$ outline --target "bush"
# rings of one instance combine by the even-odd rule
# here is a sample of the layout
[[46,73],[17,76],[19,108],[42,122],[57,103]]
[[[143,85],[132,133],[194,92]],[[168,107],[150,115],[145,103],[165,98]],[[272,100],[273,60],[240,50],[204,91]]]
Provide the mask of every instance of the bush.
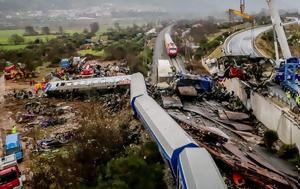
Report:
[[130,71],[131,74],[139,72],[143,74],[145,76],[147,76],[148,68],[148,66],[142,62],[144,61],[142,60],[136,56],[132,55],[128,55],[126,59],[127,59],[129,65]]
[[141,148],[135,147],[137,148],[132,147],[129,151],[131,151],[126,156],[120,157],[116,159],[111,160],[106,166],[104,175],[101,179],[99,186],[99,188],[120,188],[124,189],[128,188],[133,189],[155,189],[157,188],[162,189],[167,188],[163,180],[163,162],[157,147],[154,142],[147,142]]
[[121,131],[119,129],[119,122],[129,121],[132,117],[127,117],[131,114],[124,114],[120,120],[115,120],[112,116],[107,114],[104,109],[96,105],[94,105],[88,109],[83,113],[81,121],[81,128],[76,132],[73,144],[63,148],[57,153],[51,151],[46,154],[33,158],[31,165],[31,169],[34,173],[32,181],[32,188],[78,188],[79,185],[92,186],[96,186],[99,173],[99,169],[100,165],[104,165],[123,148]]
[[276,142],[279,138],[277,132],[272,130],[269,130],[265,132],[264,135],[264,139],[263,137],[265,145],[269,148],[271,148],[273,146],[274,142]]
[[14,34],[10,36],[8,40],[9,42],[10,43],[16,45],[17,45],[21,44],[25,42],[24,38],[16,34]]
[[281,147],[277,153],[278,153],[278,156],[284,159],[292,159],[296,158],[299,154],[299,151],[295,144],[293,145],[285,145],[281,146]]

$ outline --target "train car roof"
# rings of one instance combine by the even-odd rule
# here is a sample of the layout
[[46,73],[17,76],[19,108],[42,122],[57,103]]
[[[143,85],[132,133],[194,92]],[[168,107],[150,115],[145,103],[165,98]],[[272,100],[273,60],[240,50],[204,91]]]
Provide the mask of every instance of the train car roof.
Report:
[[185,146],[198,146],[193,139],[191,139],[189,135],[173,120],[167,112],[163,109],[148,95],[138,97],[134,104],[136,110],[140,116],[143,121],[147,123],[146,125],[155,139],[161,147],[163,151],[168,157],[168,158],[172,158],[174,154],[172,153],[178,153],[181,148]]
[[185,188],[190,189],[228,189],[224,182],[222,177],[214,161],[211,156],[206,149],[202,148],[186,148],[181,153],[179,158],[179,162],[180,166],[179,167],[181,176],[185,183]]
[[99,84],[119,84],[117,83],[127,80],[125,81],[130,81],[131,79],[131,75],[128,75],[124,76],[120,76],[108,77],[90,78],[85,79],[69,80],[56,81],[50,82],[48,83],[49,87],[46,91],[53,91],[58,89],[69,88],[80,88],[92,85]]
[[133,98],[141,95],[148,95],[147,90],[144,78],[142,74],[140,73],[136,73],[131,76],[131,84],[130,88],[131,92],[131,100],[132,102]]

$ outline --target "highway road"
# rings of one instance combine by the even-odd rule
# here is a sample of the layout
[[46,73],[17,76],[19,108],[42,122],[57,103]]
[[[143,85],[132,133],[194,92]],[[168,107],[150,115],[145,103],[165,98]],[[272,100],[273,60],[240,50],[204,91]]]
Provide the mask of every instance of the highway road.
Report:
[[[225,49],[225,53],[228,55],[250,55],[255,57],[259,57],[264,56],[264,55],[260,53],[258,49],[257,50],[255,44],[255,40],[259,35],[272,29],[272,26],[260,26],[253,29],[249,29],[243,30],[234,34],[227,38],[224,45]],[[300,22],[296,17],[293,21],[283,24],[285,25],[289,25],[293,24],[300,23]]]
[[234,34],[227,39],[225,43],[225,51],[227,55],[249,55],[257,57],[262,56],[263,56],[255,47],[254,43],[254,39],[258,37],[261,33],[271,30],[273,28],[270,26],[264,26],[260,27],[256,27],[258,28],[244,30],[240,32]]
[[[253,29],[249,29],[238,32],[230,36],[226,41],[224,45],[225,49],[225,53],[228,55],[250,55],[256,57],[260,57],[264,56],[264,55],[260,53],[258,49],[256,49],[255,43],[255,39],[262,33],[268,31],[272,29],[272,26],[260,26],[262,27],[257,27]],[[286,102],[288,102],[288,100],[285,93],[281,88],[280,86],[276,85],[272,86],[269,86],[269,90],[274,94],[282,99]],[[298,22],[299,24],[300,20],[296,20],[285,24],[286,25],[294,24]],[[296,103],[294,99],[293,98],[290,102],[293,107]]]

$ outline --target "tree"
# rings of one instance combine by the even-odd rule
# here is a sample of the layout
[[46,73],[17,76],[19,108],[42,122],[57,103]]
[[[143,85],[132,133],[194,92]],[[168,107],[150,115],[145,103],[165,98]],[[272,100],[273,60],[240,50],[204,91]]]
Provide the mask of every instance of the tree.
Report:
[[83,31],[84,34],[87,34],[88,33],[88,29],[86,27]]
[[263,137],[265,145],[269,148],[271,148],[275,142],[279,139],[277,132],[273,130],[269,130],[265,132],[264,135],[264,139]]
[[36,35],[39,33],[35,31],[33,27],[34,26],[26,26],[25,29],[25,34],[23,35]]
[[10,36],[8,40],[9,42],[15,44],[13,45],[18,45],[22,43],[24,43],[25,39],[24,41],[24,38],[16,34],[14,34]]
[[50,30],[49,27],[42,27],[41,29],[41,33],[44,35],[49,35],[50,34]]
[[59,30],[58,28],[59,32],[59,34],[64,34],[64,31],[62,26],[59,26]]
[[94,23],[90,24],[90,33],[95,34],[99,29],[99,24],[96,22],[92,22]]
[[117,22],[114,23],[114,28],[118,31],[122,30],[121,29],[120,24]]

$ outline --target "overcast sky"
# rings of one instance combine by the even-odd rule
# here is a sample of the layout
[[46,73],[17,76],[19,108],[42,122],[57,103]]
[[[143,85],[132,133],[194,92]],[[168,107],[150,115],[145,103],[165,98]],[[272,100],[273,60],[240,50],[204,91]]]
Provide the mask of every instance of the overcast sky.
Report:
[[[34,10],[43,9],[41,10],[56,9],[64,9],[81,8],[93,6],[100,6],[106,3],[113,3],[118,7],[129,8],[152,7],[174,13],[196,13],[200,15],[213,15],[216,13],[220,13],[224,12],[230,8],[239,9],[239,0],[0,0],[0,10],[27,10],[29,9]],[[246,11],[249,13],[258,12],[267,7],[266,0],[246,0]],[[287,10],[300,10],[300,0],[276,0],[279,8]]]
[[[177,12],[178,11],[191,11],[195,12],[197,11],[202,12],[205,14],[210,14],[214,12],[214,11],[221,12],[219,11],[224,11],[230,8],[239,9],[239,0],[164,0],[164,1],[172,4],[170,9],[168,10]],[[246,11],[250,13],[255,12],[259,12],[262,8],[267,8],[267,4],[265,0],[246,0]],[[296,10],[300,10],[300,0],[276,0],[279,8],[281,9],[292,10],[290,9]]]

